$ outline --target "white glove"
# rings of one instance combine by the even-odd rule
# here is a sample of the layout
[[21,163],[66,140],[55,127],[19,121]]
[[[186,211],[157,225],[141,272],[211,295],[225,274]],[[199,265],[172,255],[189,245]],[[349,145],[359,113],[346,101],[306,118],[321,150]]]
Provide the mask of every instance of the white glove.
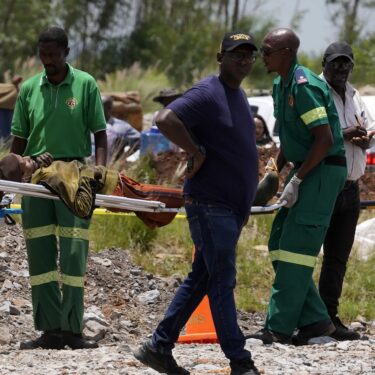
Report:
[[289,182],[285,187],[281,196],[278,201],[278,203],[285,201],[287,202],[285,206],[285,207],[289,208],[291,207],[297,202],[298,198],[299,186],[302,181],[303,180],[299,178],[295,175],[293,175]]

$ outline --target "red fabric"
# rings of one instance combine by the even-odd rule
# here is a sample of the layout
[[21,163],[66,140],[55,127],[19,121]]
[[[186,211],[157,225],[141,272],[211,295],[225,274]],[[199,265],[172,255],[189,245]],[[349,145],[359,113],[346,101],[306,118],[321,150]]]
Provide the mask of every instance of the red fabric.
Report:
[[[119,181],[112,195],[136,199],[153,200],[165,203],[167,208],[180,208],[184,205],[182,190],[175,188],[171,188],[159,185],[143,184],[139,183],[124,175],[120,174],[119,177]],[[177,213],[175,212],[158,213],[134,211],[137,216],[150,228],[160,227],[168,224],[173,220]],[[125,211],[123,210],[110,208],[109,210],[114,212]]]

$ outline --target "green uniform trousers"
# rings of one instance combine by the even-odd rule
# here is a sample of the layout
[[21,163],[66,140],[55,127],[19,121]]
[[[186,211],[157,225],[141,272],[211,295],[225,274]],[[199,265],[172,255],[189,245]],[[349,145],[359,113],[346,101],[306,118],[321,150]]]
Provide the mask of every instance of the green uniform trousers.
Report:
[[[61,201],[29,197],[23,197],[22,202],[23,213],[22,218],[27,250],[32,294],[33,313],[35,328],[42,331],[58,328],[76,333],[81,333],[83,329],[84,295],[84,280],[88,251],[88,231],[90,220],[81,219],[73,215]],[[60,267],[60,272],[58,272],[58,263]]]
[[[321,164],[312,170],[300,185],[298,201],[291,209],[281,208],[277,214],[273,223],[268,246],[270,256],[275,273],[275,278],[273,283],[266,324],[267,329],[290,336],[295,329],[320,321],[330,319],[325,306],[312,279],[313,270],[329,224],[337,196],[342,189],[346,178],[346,167]],[[289,178],[297,171],[293,170]]]

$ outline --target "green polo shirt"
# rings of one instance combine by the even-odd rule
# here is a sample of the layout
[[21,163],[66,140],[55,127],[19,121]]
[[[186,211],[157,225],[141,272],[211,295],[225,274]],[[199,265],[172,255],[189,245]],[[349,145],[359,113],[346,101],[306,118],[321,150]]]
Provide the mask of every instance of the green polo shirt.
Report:
[[54,85],[49,82],[44,71],[25,81],[21,88],[16,104],[12,122],[11,131],[13,135],[28,140],[24,155],[35,156],[45,152],[50,152],[55,158],[74,157],[80,158],[90,156],[91,152],[90,134],[107,129],[99,90],[93,77],[88,73],[75,69],[68,64],[68,71],[66,77],[60,84]]
[[291,66],[287,78],[284,83],[279,75],[274,81],[273,91],[274,107],[274,114],[279,126],[279,133],[282,150],[286,160],[294,162],[301,162],[305,160],[313,142],[313,136],[310,130],[314,127],[327,124],[330,126],[334,141],[327,155],[345,155],[342,133],[337,112],[329,89],[325,82],[310,70],[300,65],[295,61]]

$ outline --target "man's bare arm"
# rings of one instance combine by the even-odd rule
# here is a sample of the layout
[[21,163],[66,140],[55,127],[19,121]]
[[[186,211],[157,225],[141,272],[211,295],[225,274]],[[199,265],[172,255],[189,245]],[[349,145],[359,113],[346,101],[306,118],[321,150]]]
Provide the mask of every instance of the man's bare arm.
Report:
[[189,154],[188,167],[186,175],[187,179],[193,177],[201,167],[205,159],[205,152],[201,145],[197,144],[193,139],[183,123],[171,109],[163,109],[157,114],[155,121],[159,129],[167,138],[187,152]]

